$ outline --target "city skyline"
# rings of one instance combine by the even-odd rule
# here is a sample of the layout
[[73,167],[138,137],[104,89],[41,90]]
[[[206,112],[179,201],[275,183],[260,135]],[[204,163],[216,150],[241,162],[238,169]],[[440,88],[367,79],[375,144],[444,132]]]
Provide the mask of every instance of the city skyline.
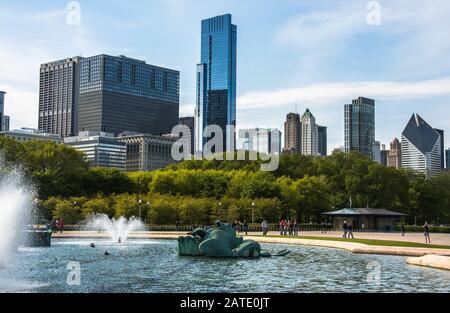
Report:
[[[238,49],[237,128],[270,127],[282,129],[285,116],[298,104],[298,112],[310,107],[324,125],[328,126],[328,151],[343,144],[342,105],[355,97],[364,96],[377,100],[376,122],[376,140],[388,144],[393,137],[400,136],[404,123],[413,112],[417,112],[438,129],[449,132],[448,118],[450,111],[448,100],[450,94],[449,61],[444,57],[450,51],[450,40],[435,31],[448,29],[448,20],[443,18],[449,4],[438,0],[432,10],[423,4],[412,6],[406,0],[382,4],[381,26],[371,26],[366,23],[367,1],[357,1],[352,5],[322,1],[312,4],[286,2],[282,9],[269,2],[219,2],[212,6],[178,4],[170,5],[157,1],[138,4],[135,9],[126,7],[131,18],[123,18],[119,12],[122,7],[118,2],[111,2],[107,14],[100,13],[99,4],[81,2],[82,17],[80,26],[67,25],[66,2],[43,2],[38,5],[23,5],[19,2],[2,5],[2,28],[15,28],[15,38],[6,33],[0,35],[4,48],[1,53],[0,88],[8,93],[7,111],[12,118],[11,130],[22,126],[37,127],[38,83],[36,72],[39,64],[79,54],[84,56],[102,53],[117,55],[124,53],[131,57],[143,58],[152,64],[162,65],[181,71],[180,115],[193,115],[195,99],[195,65],[198,61],[200,43],[199,20],[227,13],[233,14],[233,20],[239,27]],[[151,31],[154,22],[170,24],[175,19],[182,27],[169,27],[163,31]],[[246,9],[257,4],[260,9],[252,16],[245,16]],[[169,14],[154,16],[150,7]],[[322,51],[330,42],[335,45],[326,54]],[[368,47],[363,54],[356,48],[364,43]],[[349,16],[346,23],[337,17],[342,15]],[[325,31],[331,27],[336,30],[332,36]],[[140,38],[143,33],[148,38],[143,44]],[[449,136],[446,136],[445,148],[450,146]],[[420,14],[424,9],[429,13],[425,17]],[[157,48],[148,42],[158,43]]]

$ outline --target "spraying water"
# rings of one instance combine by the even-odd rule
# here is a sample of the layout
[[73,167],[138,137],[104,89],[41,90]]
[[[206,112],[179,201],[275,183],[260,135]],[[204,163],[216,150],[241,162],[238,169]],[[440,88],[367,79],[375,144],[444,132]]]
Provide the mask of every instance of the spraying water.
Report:
[[104,214],[96,214],[90,218],[87,224],[87,228],[102,231],[106,231],[110,236],[112,241],[115,242],[122,243],[126,241],[128,237],[130,232],[135,231],[140,231],[145,230],[145,226],[140,219],[133,217],[127,220],[124,216],[117,219],[111,218]]
[[31,218],[33,214],[34,206],[34,193],[32,189],[25,184],[18,170],[12,170],[12,171],[0,173],[0,263],[6,262],[16,249],[22,238],[18,238],[26,228],[26,225],[31,222]]

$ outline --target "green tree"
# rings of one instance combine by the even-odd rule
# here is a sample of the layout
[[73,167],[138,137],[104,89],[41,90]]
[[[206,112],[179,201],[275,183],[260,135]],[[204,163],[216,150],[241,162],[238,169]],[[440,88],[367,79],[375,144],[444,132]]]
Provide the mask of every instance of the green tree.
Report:
[[115,193],[130,193],[136,190],[131,179],[122,171],[118,169],[114,168],[103,168],[97,167],[89,170],[83,180],[83,187],[84,193],[88,195],[92,195],[96,194],[100,192],[104,194],[109,195]]
[[81,209],[79,206],[68,200],[62,199],[58,199],[55,205],[55,209],[53,213],[54,218],[58,219],[63,218],[66,225],[69,224],[76,224],[82,221]]
[[110,199],[100,195],[96,197],[88,200],[83,204],[82,209],[82,214],[84,218],[97,214],[105,214],[109,216],[109,217],[113,217],[115,215],[115,211]]
[[37,186],[40,198],[45,199],[51,196],[58,196],[65,197],[79,195],[83,195],[82,181],[86,174],[88,169],[88,165],[83,154],[70,147],[64,145],[46,141],[32,141],[24,144],[26,151],[26,155],[24,163],[25,170],[29,176]]

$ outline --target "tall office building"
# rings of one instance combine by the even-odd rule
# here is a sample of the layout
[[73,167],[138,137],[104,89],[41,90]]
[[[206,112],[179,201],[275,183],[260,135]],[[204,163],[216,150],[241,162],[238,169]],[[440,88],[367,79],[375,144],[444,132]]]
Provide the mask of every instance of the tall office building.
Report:
[[3,127],[4,107],[4,98],[6,93],[2,91],[0,91],[0,130],[3,130],[4,126]]
[[382,144],[384,145],[381,145],[380,158],[381,156],[381,164],[385,166],[389,165],[388,164],[388,160],[389,150],[386,149],[386,145]]
[[79,132],[78,136],[64,138],[64,143],[74,148],[75,149],[84,153],[86,159],[92,167],[100,167],[117,168],[121,170],[125,170],[126,152],[126,144],[118,141],[113,134],[99,132],[85,131],[83,132]]
[[318,149],[319,155],[323,156],[327,156],[327,127],[323,126],[318,126]]
[[172,158],[171,149],[178,138],[168,136],[164,136],[132,133],[122,133],[117,139],[118,141],[126,144],[126,171],[131,172],[137,172],[157,170],[165,167],[168,165],[178,163]]
[[301,119],[301,153],[305,155],[309,155],[316,156],[319,154],[318,133],[318,126],[316,122],[315,118],[308,108],[302,116]]
[[412,169],[423,173],[428,177],[436,175],[442,170],[441,145],[441,135],[417,114],[413,114],[402,134],[401,150],[402,160],[402,167]]
[[243,150],[251,151],[268,154],[279,154],[281,151],[281,133],[277,128],[271,129],[254,128],[252,129],[240,129],[238,134],[237,145],[238,150],[242,149]]
[[446,169],[450,169],[450,148],[445,151],[446,155]]
[[231,23],[232,18],[230,14],[226,14],[201,21],[201,62],[197,65],[196,76],[196,85],[195,134],[195,149],[201,152],[208,138],[204,132],[205,128],[210,125],[217,125],[221,127],[224,133],[224,149],[233,150],[234,147],[235,135],[234,129],[236,125],[236,68],[237,46],[237,26]]
[[150,65],[143,61],[121,56],[98,55],[93,57],[83,58],[80,62],[80,80],[78,108],[78,131],[93,131],[117,134],[127,131],[152,134],[156,135],[170,133],[173,127],[178,124],[179,108],[179,72],[174,70]]
[[352,101],[352,104],[345,104],[345,152],[348,153],[354,151],[366,156],[373,160],[374,156],[375,128],[375,100],[361,97]]
[[82,58],[78,57],[73,57],[62,60],[41,64],[40,69],[39,109],[38,128],[41,132],[55,134],[63,137],[74,136],[77,132],[77,120],[78,100],[79,78],[79,64]]
[[398,169],[401,168],[401,144],[398,138],[394,138],[391,142],[390,145],[390,149],[388,155],[388,166],[390,167],[394,167]]
[[284,126],[284,151],[287,152],[297,153],[301,153],[301,128],[300,115],[296,113],[290,113],[286,115],[286,120]]
[[440,129],[435,129],[439,134],[441,138],[441,169],[444,169],[445,167],[445,142],[444,131]]
[[381,164],[381,145],[379,141],[375,141],[374,143],[373,154],[373,161],[377,162],[377,163]]
[[10,116],[4,115],[3,116],[1,127],[1,131],[9,131],[10,129]]
[[190,150],[191,155],[194,154],[195,150],[194,143],[194,133],[195,121],[193,116],[189,116],[187,117],[180,117],[179,120],[179,125],[184,125],[188,127],[190,131],[190,136],[189,140],[190,146],[191,152]]

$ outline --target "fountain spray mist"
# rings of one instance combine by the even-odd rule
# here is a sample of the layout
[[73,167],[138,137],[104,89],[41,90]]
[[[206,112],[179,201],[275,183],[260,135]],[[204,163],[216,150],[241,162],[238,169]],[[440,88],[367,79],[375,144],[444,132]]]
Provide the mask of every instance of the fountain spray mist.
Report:
[[127,219],[124,217],[119,217],[118,219],[110,218],[104,214],[96,214],[89,219],[87,223],[87,228],[90,229],[104,231],[108,232],[113,242],[125,242],[127,239],[130,232],[135,231],[141,231],[145,230],[145,226],[141,220],[137,218],[133,217]]
[[24,231],[29,223],[31,223],[34,214],[34,203],[35,193],[32,187],[26,184],[20,170],[16,169],[7,169],[0,159],[0,248],[0,262],[6,262],[23,239],[21,237],[25,235]]

